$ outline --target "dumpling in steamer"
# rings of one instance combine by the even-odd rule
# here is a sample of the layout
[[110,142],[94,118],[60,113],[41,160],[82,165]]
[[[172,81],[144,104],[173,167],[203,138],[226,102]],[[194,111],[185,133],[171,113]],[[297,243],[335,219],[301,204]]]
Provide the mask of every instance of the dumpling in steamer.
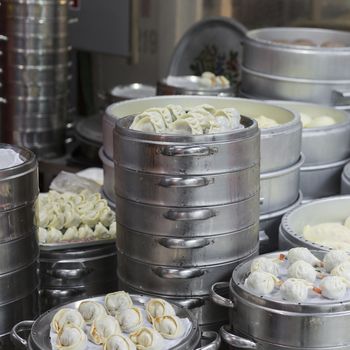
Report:
[[271,118],[266,117],[262,115],[254,118],[258,124],[259,128],[263,129],[270,128],[274,127],[279,126],[279,123],[273,119]]
[[289,278],[282,284],[280,290],[282,298],[288,301],[293,302],[301,303],[305,301],[307,299],[308,295],[309,289],[312,289],[312,284],[309,283],[302,279],[290,278]]
[[287,254],[287,257],[289,264],[293,264],[295,262],[299,260],[305,261],[313,266],[321,266],[322,262],[312,254],[309,250],[309,249],[302,247],[297,247],[289,250]]
[[244,285],[250,290],[262,296],[269,294],[274,290],[275,286],[279,284],[280,282],[278,278],[270,273],[255,271],[249,275],[245,281]]
[[103,305],[93,301],[84,301],[79,304],[78,310],[81,314],[86,324],[90,324],[96,319],[102,316],[106,316],[106,311]]
[[184,328],[180,318],[176,316],[161,316],[163,317],[158,317],[153,320],[153,325],[156,330],[160,333],[163,338],[170,339],[176,339],[181,337],[184,333]]
[[114,316],[119,312],[126,309],[133,307],[133,303],[129,294],[123,291],[117,291],[119,292],[110,293],[105,296],[105,306],[107,310],[110,315]]
[[132,308],[122,310],[117,313],[116,318],[117,318],[121,328],[123,332],[124,332],[128,333],[133,332],[137,329],[142,326],[143,322],[143,318],[141,310],[137,307],[130,307]]
[[90,340],[94,343],[98,345],[100,344],[104,344],[108,337],[112,335],[121,333],[121,329],[119,324],[116,318],[108,315],[104,315],[94,320],[90,329],[89,336]]
[[302,260],[298,260],[288,267],[288,277],[305,280],[312,283],[315,282],[317,276],[317,272],[316,271],[312,265]]
[[174,119],[171,112],[170,112],[168,108],[149,108],[151,109],[147,109],[144,113],[148,113],[150,112],[159,114],[162,118],[164,122],[166,127],[167,127],[172,123]]
[[55,314],[52,320],[51,324],[51,328],[55,333],[59,333],[65,325],[74,325],[80,328],[84,328],[85,322],[81,314],[77,310],[73,309],[66,308],[62,308]]
[[164,121],[162,117],[159,113],[151,112],[145,112],[135,117],[133,122],[130,127],[130,129],[138,131],[140,131],[148,133],[160,133],[164,131],[166,127]]
[[330,126],[336,124],[336,122],[334,119],[334,118],[327,116],[321,116],[317,117],[314,117],[312,120],[308,125],[309,128],[323,127]]
[[322,280],[320,284],[320,288],[319,288],[322,295],[323,296],[329,299],[336,299],[338,300],[343,299],[346,293],[348,284],[349,284],[345,278],[337,276],[328,276],[323,279]]
[[280,269],[279,265],[274,261],[270,259],[263,257],[258,257],[253,260],[251,266],[250,271],[253,272],[257,271],[262,272],[266,272],[271,274],[277,276],[279,275]]
[[240,124],[241,117],[239,112],[234,108],[223,108],[225,109],[218,110],[215,114],[215,118],[217,123],[225,130],[235,129],[244,127]]
[[83,330],[77,326],[72,324],[66,324],[59,333],[56,342],[56,346],[57,350],[85,350],[87,346],[87,337]]
[[133,333],[129,335],[131,340],[136,346],[138,350],[162,350],[164,346],[164,341],[161,335],[155,330],[151,328],[142,327]]
[[199,135],[203,134],[203,130],[198,120],[194,118],[180,118],[173,122],[170,128],[169,129],[172,133],[186,135]]
[[344,278],[348,281],[350,282],[350,261],[346,261],[338,265],[332,269],[331,274],[331,275],[335,276],[339,276]]
[[179,117],[185,113],[185,111],[182,106],[178,105],[169,104],[171,105],[167,105],[166,107],[169,111],[172,116],[173,120],[175,120]]
[[350,243],[350,229],[339,223],[322,223],[317,225],[312,226],[308,225],[305,226],[303,232],[304,238],[308,240],[319,244],[322,241],[330,241]]
[[334,268],[342,263],[350,260],[350,256],[343,250],[331,250],[325,255],[323,260],[324,268],[325,268],[327,272],[331,272]]
[[171,304],[170,304],[166,301],[162,299],[156,298],[151,298],[145,305],[145,309],[147,313],[148,318],[151,323],[154,318],[161,317],[167,315],[174,316],[176,315],[175,311]]
[[104,345],[103,350],[136,350],[136,347],[134,343],[128,337],[121,334],[117,334],[119,335],[113,335],[109,337],[106,341]]

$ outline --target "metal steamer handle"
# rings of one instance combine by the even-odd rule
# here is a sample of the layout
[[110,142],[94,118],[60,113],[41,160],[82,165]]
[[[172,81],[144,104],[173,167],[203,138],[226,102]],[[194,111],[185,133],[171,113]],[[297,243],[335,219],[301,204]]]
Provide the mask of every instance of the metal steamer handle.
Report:
[[269,242],[270,238],[269,237],[265,232],[266,231],[261,230],[260,232],[259,230],[259,243],[262,244],[267,244],[265,243]]
[[64,290],[54,289],[44,289],[40,290],[40,296],[43,297],[59,298],[70,297],[74,297],[79,296],[86,292],[86,288],[84,287],[82,288],[76,287],[73,289]]
[[166,156],[186,157],[187,156],[208,156],[218,152],[218,149],[213,147],[195,145],[193,146],[168,146],[164,147],[161,149],[161,153]]
[[203,299],[197,298],[199,299],[194,298],[192,299],[179,300],[173,301],[177,304],[187,309],[191,309],[190,310],[198,308],[204,305],[205,303]]
[[252,341],[238,336],[231,333],[227,330],[228,326],[222,326],[220,329],[220,335],[224,342],[235,348],[246,349],[257,349],[257,345],[256,343]]
[[164,214],[164,217],[170,220],[177,221],[188,221],[203,220],[207,220],[217,215],[214,210],[210,209],[183,210],[179,209],[178,210],[172,209],[170,210]]
[[[350,91],[346,90],[333,90],[333,101],[336,107],[337,108],[341,107],[341,109],[349,109],[350,107]],[[345,103],[338,105],[338,102],[342,102],[340,101],[345,100]]]
[[158,240],[158,243],[162,246],[169,249],[191,249],[202,248],[210,244],[210,241],[206,238],[181,239],[173,238],[162,238]]
[[201,340],[209,340],[213,339],[210,343],[202,347],[195,349],[198,350],[217,350],[219,349],[221,344],[221,340],[220,336],[217,332],[213,331],[206,331],[201,333]]
[[234,304],[233,301],[222,296],[217,293],[216,290],[221,289],[225,289],[227,292],[229,288],[229,282],[217,282],[212,285],[210,291],[210,296],[212,301],[216,304],[223,307],[230,308],[234,308]]
[[209,179],[205,177],[185,177],[187,178],[179,177],[167,177],[169,178],[164,178],[160,180],[159,185],[160,186],[168,188],[173,188],[171,187],[177,188],[198,187],[203,187],[208,185],[213,182],[213,179]]
[[26,342],[28,341],[24,339],[17,333],[20,331],[26,330],[30,330],[32,327],[35,321],[33,320],[25,320],[18,323],[12,328],[11,333],[11,340],[18,346],[23,349],[27,349],[28,343]]
[[156,268],[152,268],[152,272],[156,274],[158,276],[165,279],[190,279],[199,277],[205,274],[205,270],[198,268],[186,268],[182,269],[172,268],[158,267],[154,267]]
[[72,269],[68,268],[59,268],[57,267],[61,264],[66,264],[62,262],[57,262],[53,264],[51,269],[46,271],[47,274],[55,278],[64,279],[74,279],[81,278],[84,276],[88,275],[91,271],[91,269],[90,269],[83,264],[85,263],[79,262],[75,262],[73,263],[77,265],[77,267]]

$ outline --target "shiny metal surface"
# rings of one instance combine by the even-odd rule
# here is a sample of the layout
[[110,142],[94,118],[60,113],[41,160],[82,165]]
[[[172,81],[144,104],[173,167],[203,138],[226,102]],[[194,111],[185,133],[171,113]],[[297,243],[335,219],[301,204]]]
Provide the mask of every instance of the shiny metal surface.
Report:
[[[350,66],[349,62],[350,54],[350,36],[349,32],[315,28],[299,28],[286,27],[282,28],[266,28],[254,30],[248,32],[244,41],[243,60],[243,65],[252,70],[263,73],[284,77],[301,78],[305,78],[317,80],[343,80],[350,77]],[[334,47],[330,48],[282,44],[274,42],[272,40],[287,40],[292,41],[298,39],[303,39],[310,40],[317,45],[327,42],[337,42],[343,43],[346,47]]]
[[[134,116],[118,119],[114,133],[114,161],[123,167],[133,170],[159,174],[189,175],[198,174],[196,175],[238,171],[259,164],[259,133],[256,122],[242,116],[242,122],[246,127],[225,133],[188,136],[148,134],[128,129]],[[140,159],[139,154],[143,154],[145,156]]]
[[332,105],[345,105],[349,106],[349,101],[348,94],[350,90],[350,79],[342,80],[314,80],[279,77],[265,74],[254,71],[242,66],[242,79],[241,90],[244,95],[249,95],[256,99],[269,99],[284,100],[301,101]]
[[[212,302],[209,295],[204,295],[195,297],[187,296],[181,296],[171,297],[153,293],[147,295],[158,298],[164,298],[170,302],[174,303],[191,311],[200,326],[208,324],[223,322],[227,321],[228,317],[227,310],[224,308],[219,306]],[[132,287],[126,282],[119,278],[119,289],[127,291],[134,294],[142,294],[142,292]]]
[[106,155],[103,148],[100,148],[98,153],[103,165],[104,179],[103,186],[103,190],[107,197],[111,200],[113,199],[113,202],[115,202],[115,181],[114,164],[113,160],[109,159]]
[[329,250],[329,248],[313,243],[304,239],[303,234],[303,230],[306,225],[314,225],[326,222],[343,222],[349,215],[350,196],[334,196],[332,197],[315,200],[308,203],[304,204],[283,216],[280,228],[280,237],[282,232],[287,240],[291,242],[295,246],[303,246],[311,249],[322,250]]
[[186,208],[151,206],[129,201],[116,196],[116,212],[117,222],[126,227],[134,231],[146,233],[158,236],[171,236],[176,237],[193,236],[202,236],[215,235],[232,232],[246,228],[254,224],[258,221],[259,213],[259,197],[258,193],[249,199],[228,205]]
[[282,107],[291,109],[297,113],[304,113],[312,117],[321,116],[329,116],[335,119],[336,123],[335,125],[318,128],[303,128],[302,135],[302,152],[306,158],[303,166],[329,164],[349,158],[350,154],[350,116],[344,111],[338,110],[334,108],[326,106],[322,106],[314,104],[296,102],[280,101],[272,101],[270,102]]
[[36,82],[30,83],[14,82],[7,82],[6,91],[8,92],[8,96],[20,96],[30,98],[36,98],[40,100],[51,97],[66,95],[68,90],[68,86],[67,82],[63,82],[53,83],[51,81],[47,83],[43,82],[35,83]]
[[345,195],[346,194],[350,194],[350,163],[347,163],[343,170],[341,177],[341,194]]
[[340,194],[341,175],[344,167],[349,161],[350,159],[346,159],[338,162],[322,165],[316,166],[310,166],[302,167],[300,173],[300,188],[304,195],[305,199],[313,199],[325,197]]
[[196,296],[207,295],[212,284],[218,281],[222,281],[229,280],[231,274],[234,267],[252,256],[256,256],[258,252],[258,246],[256,250],[248,256],[223,264],[209,265],[201,267],[171,267],[162,265],[152,265],[143,263],[129,258],[118,252],[118,278],[127,281],[128,285],[146,293],[153,293],[171,296]]
[[231,346],[236,348],[251,349],[256,349],[258,348],[257,344],[253,341],[239,336],[234,334],[228,330],[228,326],[224,326],[220,328],[220,335],[224,342]]
[[52,130],[63,129],[65,128],[66,124],[64,120],[62,115],[43,115],[37,114],[36,117],[34,114],[30,117],[25,117],[25,115],[21,116],[14,116],[12,120],[12,124],[14,128],[18,134],[25,133],[29,133],[52,132]]
[[21,35],[16,35],[9,33],[8,36],[8,41],[4,43],[3,47],[7,48],[8,46],[7,42],[11,42],[11,48],[17,49],[28,50],[55,50],[55,49],[59,50],[66,49],[69,45],[69,41],[67,36],[56,36],[58,37],[51,36],[29,35],[31,36]]
[[156,88],[153,86],[140,83],[133,83],[126,85],[118,85],[112,88],[106,95],[103,99],[109,104],[107,105],[114,103],[132,99],[141,98],[151,97],[156,95]]
[[[140,113],[149,108],[156,107],[164,107],[170,104],[177,104],[188,108],[191,107],[206,103],[210,104],[216,108],[225,108],[232,107],[237,108],[241,115],[249,117],[259,116],[261,114],[274,116],[283,115],[285,119],[291,116],[291,112],[279,107],[257,101],[249,101],[245,99],[203,96],[161,96],[157,97],[141,99],[126,101],[111,105],[106,110],[103,120],[103,136],[104,142],[103,146],[106,154],[112,160],[114,154],[113,147],[113,128],[114,130],[116,120],[123,117]],[[208,164],[206,171],[210,168],[217,169],[216,172],[220,172],[219,168],[215,166],[211,168],[211,164]],[[194,142],[199,142],[195,138]],[[245,150],[243,153],[249,152]]]
[[[279,228],[283,215],[291,211],[300,206],[303,198],[302,194],[299,190],[299,196],[297,201],[292,205],[286,208],[268,214],[260,215],[259,227],[259,241],[260,241],[259,250],[260,254],[272,252],[278,249],[279,245]],[[261,237],[265,237],[262,241]]]
[[301,155],[299,161],[295,164],[288,168],[268,173],[264,173],[260,175],[260,214],[265,214],[277,211],[286,208],[292,204],[298,199],[300,180],[300,169],[304,161],[303,155]]
[[[249,198],[259,191],[259,166],[257,163],[255,166],[234,172],[222,174],[198,175],[187,176],[175,175],[161,175],[151,174],[129,170],[120,166],[116,165],[114,169],[115,189],[116,194],[124,198],[149,205],[185,207],[221,205],[241,201]],[[108,183],[113,182],[113,180],[108,179]],[[108,171],[105,175],[111,175]]]
[[199,237],[161,237],[133,231],[119,225],[117,230],[118,232],[116,243],[119,251],[129,257],[144,263],[177,267],[178,266],[204,266],[225,263],[242,258],[255,250],[258,243],[258,223],[245,229],[222,235],[214,235]]

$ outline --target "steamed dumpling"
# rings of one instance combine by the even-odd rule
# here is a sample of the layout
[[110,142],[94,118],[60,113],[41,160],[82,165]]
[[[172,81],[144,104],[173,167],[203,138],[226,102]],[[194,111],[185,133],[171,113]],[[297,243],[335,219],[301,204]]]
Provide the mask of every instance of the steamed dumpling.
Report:
[[317,275],[316,271],[312,265],[302,260],[298,260],[288,267],[288,277],[299,279],[302,279],[312,283],[315,282]]
[[94,237],[101,239],[106,239],[110,238],[109,231],[103,224],[99,222],[95,227],[94,232]]
[[221,75],[216,77],[216,85],[223,88],[228,88],[230,86],[230,82],[229,81],[225,76]]
[[321,116],[317,117],[314,117],[310,123],[308,125],[309,128],[321,127],[330,126],[336,124],[336,122],[334,119],[334,118],[327,116]]
[[105,296],[105,305],[107,310],[109,314],[114,316],[119,312],[126,309],[133,307],[133,303],[129,294],[123,291],[117,291],[119,292],[110,293]]
[[99,213],[99,219],[102,224],[107,227],[109,227],[115,220],[115,215],[113,211],[109,208],[107,207],[102,209],[101,209]]
[[55,314],[52,320],[51,324],[51,328],[54,332],[59,333],[64,326],[67,325],[74,325],[80,328],[84,328],[85,322],[82,316],[77,310],[73,309],[66,308],[62,308]]
[[215,119],[218,124],[224,129],[228,130],[230,129],[234,129],[242,127],[240,123],[240,121],[241,117],[239,112],[234,108],[223,108],[225,109],[218,110],[215,114]]
[[63,236],[62,232],[60,230],[53,228],[49,228],[47,231],[47,237],[46,242],[49,243],[53,243],[60,242],[62,240]]
[[90,324],[96,319],[102,316],[106,315],[106,311],[103,305],[99,303],[92,301],[84,301],[79,304],[78,312],[79,311],[83,318],[86,323],[86,324]]
[[164,345],[164,341],[161,335],[155,330],[151,328],[142,327],[133,333],[129,335],[131,340],[136,346],[138,350],[162,350]]
[[170,339],[176,339],[182,336],[184,332],[184,328],[180,318],[176,316],[172,316],[168,315],[170,316],[164,316],[158,317],[153,320],[153,325],[156,330],[160,333],[163,338]]
[[57,350],[85,350],[87,347],[87,337],[83,330],[77,326],[72,324],[66,324],[59,333],[57,338],[56,343]]
[[110,225],[109,230],[109,235],[111,238],[115,238],[117,233],[116,221],[115,223],[115,221]]
[[50,221],[47,226],[50,228],[54,228],[58,230],[61,230],[64,226],[65,221],[65,217],[63,213],[58,211],[59,210],[56,210],[52,213]]
[[145,305],[145,309],[147,313],[150,322],[152,322],[152,319],[159,317],[165,316],[166,315],[175,316],[176,314],[174,309],[171,304],[170,304],[166,301],[162,299],[157,298],[153,298],[148,301]]
[[41,227],[38,227],[37,233],[38,237],[39,244],[40,243],[44,243],[46,242],[48,237],[48,233],[46,229]]
[[94,232],[88,225],[84,224],[80,226],[78,230],[78,235],[79,239],[85,239],[92,238],[94,236]]
[[269,273],[265,272],[263,272],[255,271],[249,275],[244,284],[246,288],[262,296],[269,294],[273,291],[275,287],[279,282],[279,280],[273,275]]
[[293,278],[289,278],[282,284],[280,289],[281,295],[283,299],[291,302],[295,302],[299,303],[303,302],[307,299],[309,290],[312,286],[304,280],[302,279]]
[[331,250],[325,255],[323,260],[324,268],[325,268],[327,272],[331,272],[335,267],[346,261],[349,261],[350,256],[343,250]]
[[319,266],[321,265],[321,261],[312,254],[309,250],[309,249],[302,247],[297,247],[289,250],[287,255],[288,261],[290,265],[299,260],[305,261],[313,266]]
[[132,308],[122,310],[118,312],[116,316],[123,332],[129,333],[134,331],[143,325],[143,318],[141,310],[137,307],[130,307]]
[[87,225],[91,227],[94,227],[100,223],[99,211],[95,209],[90,209],[92,210],[87,210],[87,211],[82,213],[81,218],[82,223]]
[[337,300],[344,298],[345,295],[347,290],[347,281],[343,277],[335,276],[328,276],[323,279],[322,280],[320,284],[321,295],[329,299],[339,299]]
[[69,228],[73,226],[77,227],[79,226],[81,222],[80,215],[76,212],[74,208],[70,207],[69,209],[65,210],[64,215],[64,227],[68,229]]
[[258,257],[253,260],[251,266],[250,271],[253,272],[257,271],[262,272],[266,272],[276,276],[278,276],[280,268],[278,264],[274,261],[265,257]]
[[159,114],[163,120],[164,123],[167,128],[173,121],[173,117],[172,114],[169,110],[168,108],[149,108],[151,109],[147,109],[144,113],[148,113],[150,112]]
[[106,341],[104,345],[103,350],[136,350],[136,347],[134,343],[128,337],[121,334],[116,334],[118,335],[113,335],[109,337]]
[[182,106],[178,105],[177,105],[170,104],[165,107],[169,110],[169,111],[172,116],[173,120],[175,120],[179,117],[185,113],[185,111]]
[[119,324],[116,318],[112,316],[106,315],[102,315],[102,316],[94,320],[90,329],[89,337],[92,342],[96,344],[104,344],[108,337],[117,334],[121,334],[121,329]]
[[133,122],[129,128],[133,130],[151,133],[159,133],[164,131],[166,127],[166,126],[162,117],[159,113],[155,112],[145,112],[135,117]]
[[333,268],[331,272],[331,275],[343,277],[344,278],[350,282],[350,261],[346,261],[342,263]]
[[305,226],[303,232],[304,238],[312,242],[319,243],[323,241],[329,241],[350,243],[350,229],[339,223],[323,223],[316,225],[312,226],[308,225]]
[[269,128],[278,126],[279,124],[277,121],[271,118],[266,117],[262,115],[254,118],[258,124],[259,128],[263,129],[265,128]]
[[203,130],[198,120],[192,117],[190,118],[182,118],[178,119],[172,123],[170,130],[173,133],[187,135],[199,135],[203,134]]
[[65,232],[63,235],[62,240],[65,241],[70,241],[79,239],[79,235],[77,227],[69,227]]

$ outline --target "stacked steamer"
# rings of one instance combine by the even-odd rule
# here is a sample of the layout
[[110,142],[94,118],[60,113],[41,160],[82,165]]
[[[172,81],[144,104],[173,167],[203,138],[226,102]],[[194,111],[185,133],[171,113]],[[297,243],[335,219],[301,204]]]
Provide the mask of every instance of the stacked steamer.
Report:
[[312,28],[265,28],[248,32],[244,41],[244,54],[242,62],[242,81],[241,90],[242,94],[253,98],[286,100],[312,102],[335,106],[341,109],[347,109],[349,104],[347,98],[350,87],[350,33],[340,31]]
[[[99,151],[99,157],[103,164],[104,176],[104,181],[103,192],[104,196],[109,202],[111,206],[115,207],[114,182],[113,144],[113,130],[115,126],[115,117],[106,111],[103,116],[102,126],[103,140],[103,146]],[[151,97],[156,95],[156,90],[154,86],[137,83],[126,85],[118,85],[111,89],[102,99],[109,104],[141,98]]]
[[268,252],[275,251],[278,247],[278,229],[281,219],[284,214],[300,204],[302,199],[302,195],[299,190],[300,184],[300,169],[305,159],[301,153],[301,143],[302,125],[298,114],[282,108],[277,109],[271,108],[273,106],[265,106],[252,115],[257,121],[261,131],[261,140],[260,151],[261,153],[260,172],[260,252]]
[[4,76],[3,97],[5,101],[2,107],[3,140],[8,143],[22,145],[34,151],[37,155],[48,158],[62,154],[64,150],[64,133],[67,108],[68,51],[68,0],[4,0],[2,6],[4,13],[3,30],[6,40],[0,43],[3,54],[3,64]]
[[8,333],[15,324],[21,320],[36,317],[38,313],[38,290],[37,261],[39,252],[34,223],[35,201],[39,192],[38,185],[38,169],[35,155],[27,149],[0,143],[0,273],[0,311],[1,315],[0,328],[0,348],[8,349]]
[[283,102],[275,101],[276,104],[292,110],[300,115],[303,124],[302,139],[302,152],[305,158],[304,163],[301,168],[300,179],[300,187],[305,201],[339,194],[341,185],[341,176],[344,166],[349,162],[350,152],[350,120],[349,116],[346,112],[330,107],[313,104],[293,102]]

